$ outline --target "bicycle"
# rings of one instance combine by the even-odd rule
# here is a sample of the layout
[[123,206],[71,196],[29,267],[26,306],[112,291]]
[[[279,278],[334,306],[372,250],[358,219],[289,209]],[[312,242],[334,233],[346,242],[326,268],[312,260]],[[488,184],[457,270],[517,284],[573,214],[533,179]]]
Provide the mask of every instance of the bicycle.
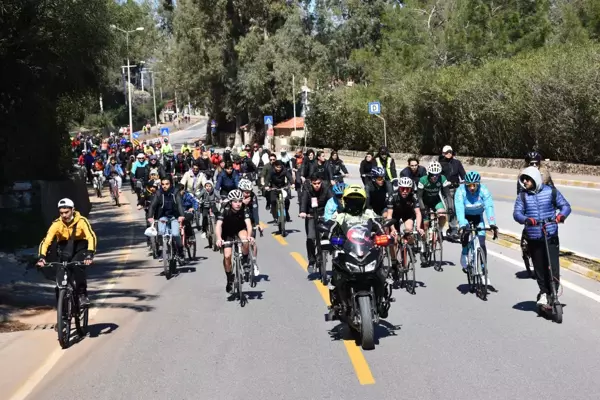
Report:
[[[167,280],[171,279],[176,272],[176,252],[174,248],[174,244],[172,236],[170,232],[170,228],[167,224],[165,231],[165,232],[162,236],[162,255],[164,274]],[[159,224],[160,223],[168,224],[166,221],[159,220]]]
[[185,221],[180,227],[180,232],[183,245],[186,250],[188,255],[188,259],[191,261],[195,260],[197,251],[197,246],[196,241],[194,236],[187,236],[185,233]]
[[102,198],[102,191],[103,181],[101,177],[100,178],[100,173],[95,171],[96,172],[93,172],[94,177],[93,180],[93,185],[96,191],[96,194],[98,198]]
[[[398,274],[399,288],[405,288],[408,293],[412,294],[416,294],[416,259],[413,250],[413,245],[409,244],[409,238],[414,235],[419,236],[415,229],[412,231],[405,231],[401,237],[401,245],[397,253],[398,267],[397,272]],[[400,259],[398,259],[398,255],[400,255]]]
[[287,196],[287,190],[286,192],[287,187],[283,188],[268,188],[269,191],[276,191],[278,192],[276,205],[277,209],[277,221],[279,229],[280,234],[284,237],[287,235],[285,227],[287,214],[285,212],[285,199]]
[[[316,268],[319,272],[320,278],[322,285],[327,286],[329,279],[327,272],[327,267],[329,251],[323,251],[323,243],[320,237],[319,229],[318,224],[324,221],[324,217],[318,215],[317,210],[319,209],[315,206],[316,198],[312,198],[312,214],[309,214],[305,217],[313,220],[315,232],[316,256]],[[325,243],[329,244],[328,239]]]
[[470,227],[464,229],[464,232],[468,232],[470,235],[468,246],[467,269],[467,274],[469,289],[470,293],[475,293],[481,300],[486,301],[487,299],[488,275],[488,267],[485,253],[484,252],[479,243],[478,232],[485,231],[494,231],[493,241],[497,239],[497,231],[490,228],[481,228],[470,222]]
[[[89,308],[80,304],[76,289],[76,284],[74,278],[73,269],[84,266],[83,262],[76,261],[74,262],[51,262],[40,268],[45,277],[50,280],[54,279],[58,288],[57,311],[57,322],[56,329],[58,336],[59,343],[62,349],[66,349],[70,346],[71,328],[71,321],[74,320],[77,334],[82,339],[87,333],[89,317]],[[56,267],[56,272],[50,276]]]
[[216,223],[216,217],[212,210],[212,202],[209,207],[209,211],[207,229],[207,235],[206,235],[209,246],[214,251],[218,250],[216,243],[216,233],[215,229]]
[[[238,239],[236,240],[223,242],[223,246],[232,246],[232,270],[234,274],[233,296],[239,298],[240,306],[243,307],[247,304],[247,299],[243,293],[243,284],[245,280],[243,268],[242,263],[242,254],[240,246],[251,241],[247,239],[242,240]],[[248,254],[252,254],[251,250]],[[253,271],[253,267],[249,268]]]
[[442,265],[443,247],[442,233],[439,226],[438,215],[434,210],[430,209],[429,212],[430,216],[429,227],[426,233],[426,236],[423,242],[424,246],[424,258],[427,264],[431,266],[433,262],[434,270],[439,272],[443,271]]
[[120,204],[118,183],[117,182],[116,177],[112,176],[114,177],[110,177],[109,182],[110,192],[112,196],[116,206],[118,207],[122,206]]
[[[251,266],[251,270],[246,280],[249,282],[251,287],[256,287],[256,277],[255,272],[258,268],[257,260],[254,256],[254,250],[256,245],[255,241],[250,244],[249,255]],[[263,231],[261,227],[257,225],[253,227],[253,231],[258,231],[261,237],[263,237]]]

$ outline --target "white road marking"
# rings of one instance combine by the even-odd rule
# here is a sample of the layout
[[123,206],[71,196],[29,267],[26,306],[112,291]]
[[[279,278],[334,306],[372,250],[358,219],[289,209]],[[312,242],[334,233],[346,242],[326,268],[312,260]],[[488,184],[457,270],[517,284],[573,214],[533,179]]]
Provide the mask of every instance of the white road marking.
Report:
[[[600,303],[600,296],[562,278],[561,278],[560,282],[562,286],[570,289],[576,292],[597,302]],[[492,251],[488,249],[488,253],[513,265],[521,269],[524,267],[522,262],[519,262],[509,257],[499,253]]]

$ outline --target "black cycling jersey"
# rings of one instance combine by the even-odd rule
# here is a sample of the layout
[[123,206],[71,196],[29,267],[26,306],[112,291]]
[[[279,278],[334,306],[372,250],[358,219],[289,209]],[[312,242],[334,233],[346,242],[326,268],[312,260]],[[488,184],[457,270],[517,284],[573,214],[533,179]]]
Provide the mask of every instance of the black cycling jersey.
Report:
[[383,185],[379,186],[375,183],[371,182],[366,188],[367,194],[367,207],[373,210],[377,215],[381,216],[387,207],[388,197],[392,195],[393,191],[392,185],[389,181],[385,181]]
[[398,193],[396,193],[388,199],[387,208],[393,210],[393,214],[392,218],[398,221],[402,220],[403,221],[416,218],[415,208],[419,208],[418,200],[414,192],[409,194],[408,198],[404,198]]
[[231,209],[230,205],[227,205],[217,217],[217,220],[222,221],[222,240],[229,240],[236,237],[239,232],[246,229],[246,219],[251,219],[251,212],[248,208],[244,206],[237,212]]

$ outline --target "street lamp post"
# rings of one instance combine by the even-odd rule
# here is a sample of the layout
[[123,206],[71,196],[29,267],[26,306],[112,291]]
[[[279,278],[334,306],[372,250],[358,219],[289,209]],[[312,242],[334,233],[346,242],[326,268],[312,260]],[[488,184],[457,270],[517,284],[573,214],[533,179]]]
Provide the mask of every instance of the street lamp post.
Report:
[[131,89],[130,62],[128,49],[129,39],[129,34],[138,31],[143,31],[144,29],[143,27],[139,27],[133,30],[128,31],[121,28],[111,23],[110,28],[115,29],[125,33],[126,37],[127,53],[127,59],[128,81],[128,92],[129,114],[129,134],[131,135],[133,134],[132,113],[132,100]]
[[158,127],[157,113],[156,103],[155,88],[154,71],[145,69],[141,72],[146,72],[150,74],[151,75],[152,83],[152,91],[154,107],[155,125],[156,126]]

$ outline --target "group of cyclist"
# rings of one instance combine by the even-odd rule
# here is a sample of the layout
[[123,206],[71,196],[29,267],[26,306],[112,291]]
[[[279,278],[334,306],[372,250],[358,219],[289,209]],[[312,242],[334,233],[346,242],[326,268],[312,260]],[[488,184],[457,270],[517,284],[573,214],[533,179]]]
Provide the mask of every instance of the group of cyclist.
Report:
[[[291,222],[290,209],[291,188],[295,189],[298,197],[299,217],[305,219],[306,245],[309,273],[314,271],[319,233],[308,217],[315,212],[322,221],[341,220],[352,223],[366,219],[395,220],[387,233],[395,238],[404,233],[417,252],[416,239],[427,231],[430,219],[435,214],[441,228],[449,217],[450,228],[446,235],[452,239],[459,239],[462,245],[461,266],[467,272],[467,228],[471,225],[484,228],[484,214],[491,229],[497,230],[492,195],[476,171],[466,172],[450,146],[445,146],[439,160],[432,160],[425,169],[416,157],[411,157],[406,168],[397,174],[395,162],[386,147],[382,146],[377,154],[368,152],[359,169],[363,185],[343,183],[349,171],[334,150],[328,160],[322,151],[298,151],[291,157],[284,148],[278,156],[257,144],[235,151],[228,148],[221,154],[198,143],[192,148],[185,142],[177,156],[166,138],[161,146],[143,142],[137,145],[124,139],[113,138],[101,152],[92,141],[80,140],[85,145],[78,163],[108,178],[116,175],[122,179],[127,173],[131,178],[132,191],[138,195],[138,210],[145,209],[148,226],[158,221],[158,235],[169,231],[175,241],[178,257],[183,258],[183,245],[179,233],[181,224],[185,225],[186,235],[194,235],[190,222],[192,213],[202,214],[202,235],[206,237],[208,214],[215,215],[216,246],[223,247],[223,264],[226,277],[226,291],[231,294],[233,281],[231,247],[223,244],[237,239],[245,241],[242,247],[242,263],[246,272],[251,268],[247,258],[251,249],[256,257],[257,247],[254,239],[259,220],[258,196],[253,189],[256,183],[266,200],[266,207],[277,221],[277,191],[285,191],[285,218]],[[514,209],[514,219],[525,226],[522,246],[528,249],[533,262],[540,291],[539,304],[546,302],[549,291],[548,271],[545,267],[547,260],[540,223],[550,217],[561,223],[571,213],[569,204],[554,186],[546,169],[542,169],[540,153],[532,152],[525,157],[525,168],[518,178],[518,194]],[[48,242],[57,237],[61,247],[72,241],[84,241],[87,245],[84,258],[90,262],[95,251],[95,236],[87,220],[73,212],[75,204],[67,198],[59,203],[60,218],[53,223],[40,249],[40,266],[45,262]],[[547,228],[555,278],[558,285],[558,231],[555,223]],[[481,246],[485,250],[485,230],[478,233]],[[96,168],[95,164],[107,160],[108,164]],[[221,202],[220,211],[214,206]]]

